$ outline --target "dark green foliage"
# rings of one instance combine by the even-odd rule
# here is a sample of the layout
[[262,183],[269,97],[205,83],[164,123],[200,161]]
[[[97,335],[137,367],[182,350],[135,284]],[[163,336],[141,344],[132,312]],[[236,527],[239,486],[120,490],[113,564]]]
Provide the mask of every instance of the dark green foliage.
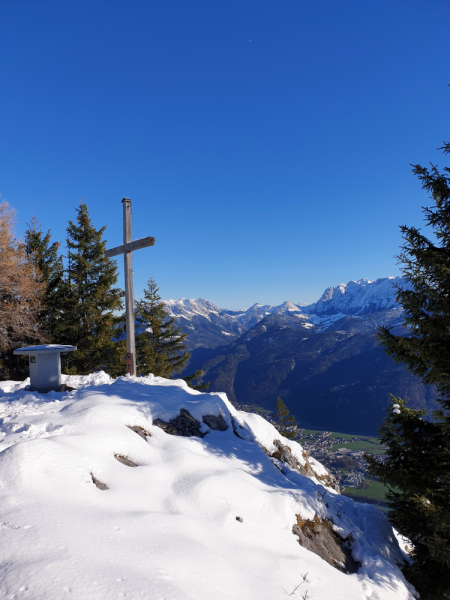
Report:
[[297,437],[297,433],[296,429],[288,431],[288,428],[295,427],[297,424],[294,416],[289,414],[290,412],[280,397],[278,397],[276,406],[277,410],[275,417],[278,423],[278,429],[282,435],[290,439],[294,439]]
[[[450,331],[450,178],[432,166],[430,170],[416,165],[413,170],[422,183],[422,187],[431,193],[433,206],[423,209],[426,223],[431,229],[433,237],[428,239],[418,228],[405,226],[401,227],[404,244],[399,258],[403,264],[402,271],[409,281],[410,289],[398,289],[398,300],[404,309],[405,321],[409,335],[403,336],[393,335],[389,328],[382,327],[377,336],[387,352],[396,362],[406,364],[409,370],[421,378],[423,382],[434,385],[438,392],[441,409],[435,413],[435,419],[432,423],[423,411],[410,410],[401,399],[394,399],[400,408],[393,408],[381,430],[381,439],[388,446],[387,463],[379,464],[368,458],[372,472],[384,482],[398,489],[387,494],[391,507],[390,519],[402,534],[410,538],[415,547],[412,557],[412,563],[403,567],[404,574],[415,585],[423,600],[441,600],[450,597]],[[444,153],[450,153],[450,144],[444,144]],[[449,173],[450,169],[445,167],[444,172]]]
[[[434,206],[423,209],[425,222],[432,230],[434,240],[427,238],[418,228],[405,226],[400,227],[405,242],[398,258],[402,263],[401,271],[411,283],[411,289],[398,289],[397,298],[404,310],[405,322],[412,334],[407,337],[392,335],[389,328],[381,327],[378,336],[389,355],[397,362],[405,363],[411,371],[428,384],[434,384],[441,395],[441,402],[444,408],[450,409],[450,180],[448,176],[440,174],[434,165],[430,170],[416,165],[413,170],[421,181],[424,189],[431,192]],[[450,153],[450,144],[445,144],[444,153]],[[450,168],[445,168],[444,172],[450,172]]]
[[59,242],[51,243],[50,229],[45,235],[42,230],[41,225],[35,216],[31,220],[25,233],[25,250],[28,256],[32,257],[36,267],[40,272],[46,287],[43,310],[41,311],[40,320],[41,327],[48,337],[49,341],[53,341],[55,336],[55,331],[58,327],[57,322],[61,316],[61,312],[64,277],[64,269],[62,257],[58,255]]
[[398,398],[392,397],[392,408],[380,431],[381,441],[389,448],[386,463],[378,463],[372,455],[365,455],[371,472],[390,488],[387,497],[391,509],[390,518],[395,528],[403,535],[410,539],[415,547],[411,555],[412,563],[404,565],[402,569],[406,577],[420,593],[423,600],[442,600],[450,595],[450,450],[449,437],[440,421],[432,422],[426,420],[424,410],[420,411],[409,409],[404,401]]
[[146,375],[150,373],[156,376],[169,377],[175,372],[180,372],[184,367],[190,356],[186,349],[184,342],[186,334],[181,333],[181,327],[176,327],[175,317],[170,318],[159,295],[159,290],[154,280],[150,277],[147,287],[144,291],[144,300],[136,302],[136,323],[138,328],[142,330],[136,337],[136,348],[137,370],[140,375]]
[[63,286],[63,298],[61,306],[62,317],[55,331],[55,342],[76,345],[78,350],[67,355],[65,362],[65,372],[72,374],[87,374],[97,370],[104,370],[113,376],[124,374],[125,370],[124,360],[126,349],[124,340],[118,341],[120,318],[113,313],[122,309],[122,300],[124,293],[118,288],[113,287],[117,282],[117,264],[104,256],[105,242],[102,238],[105,226],[98,230],[93,227],[86,204],[79,204],[76,222],[69,221],[67,231],[68,265],[67,274]]
[[192,374],[181,378],[187,383],[189,387],[202,392],[206,392],[209,388],[211,382],[199,383],[195,384],[194,382],[198,379],[200,379],[203,377],[204,373],[202,369],[198,369]]

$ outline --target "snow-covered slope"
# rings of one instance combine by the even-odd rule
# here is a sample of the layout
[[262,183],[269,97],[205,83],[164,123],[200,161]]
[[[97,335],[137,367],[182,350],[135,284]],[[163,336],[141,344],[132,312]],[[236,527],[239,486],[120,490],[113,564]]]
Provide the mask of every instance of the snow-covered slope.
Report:
[[[88,377],[70,377],[66,382],[77,390],[43,395],[23,389],[25,384],[5,383],[1,390],[0,496],[2,537],[0,587],[5,598],[41,600],[102,600],[119,597],[182,600],[278,600],[313,596],[314,600],[412,600],[413,594],[394,562],[403,558],[387,518],[374,507],[357,503],[322,486],[319,478],[327,473],[319,463],[313,462],[314,473],[309,478],[284,465],[281,473],[276,460],[267,455],[277,450],[273,440],[280,440],[302,465],[306,461],[300,446],[283,438],[261,417],[235,410],[223,394],[201,394],[188,388],[184,382],[150,377],[112,379],[101,373]],[[300,545],[292,532],[293,524],[316,516],[329,519],[341,537],[352,535],[352,556],[362,564],[357,573],[346,575]],[[167,421],[177,416],[183,407],[201,423],[203,415],[221,416],[227,427],[226,431],[211,430],[202,422],[203,438],[171,436],[152,423],[156,418]],[[129,428],[134,427],[148,433],[147,439]],[[137,466],[128,466],[116,458]]]

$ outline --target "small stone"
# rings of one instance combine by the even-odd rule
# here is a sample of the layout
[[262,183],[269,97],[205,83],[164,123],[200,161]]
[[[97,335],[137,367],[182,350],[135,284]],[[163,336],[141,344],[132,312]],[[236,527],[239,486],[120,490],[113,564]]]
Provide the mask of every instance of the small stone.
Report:
[[147,430],[142,427],[135,425],[137,426],[126,426],[130,429],[136,433],[146,441],[147,439],[147,437],[151,437],[151,435]]
[[240,516],[236,516],[236,520],[241,523],[243,522],[243,520]]
[[127,466],[132,467],[137,467],[138,465],[129,459],[125,456],[124,455],[114,454],[114,456],[116,459],[118,461]]
[[109,489],[108,486],[99,480],[91,473],[92,480],[98,489],[103,490],[107,490]]

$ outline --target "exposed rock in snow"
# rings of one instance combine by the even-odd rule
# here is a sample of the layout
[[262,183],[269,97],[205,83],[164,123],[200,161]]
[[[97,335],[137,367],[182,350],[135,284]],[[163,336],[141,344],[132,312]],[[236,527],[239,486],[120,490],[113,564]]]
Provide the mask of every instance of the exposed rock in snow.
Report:
[[109,488],[102,482],[95,477],[91,471],[91,473],[92,481],[97,488],[101,490],[108,490]]
[[114,456],[118,461],[126,466],[131,467],[137,467],[138,465],[127,457],[121,454],[114,454]]
[[195,436],[198,437],[203,437],[204,433],[200,431],[201,423],[194,418],[185,408],[180,408],[180,415],[172,419],[168,422],[163,421],[162,419],[157,418],[153,420],[153,424],[159,427],[169,434],[187,437]]
[[[280,440],[274,439],[273,444],[277,450],[271,453],[262,445],[264,451],[272,460],[275,466],[279,469],[281,473],[286,474],[286,470],[282,465],[286,465],[304,476],[313,477],[320,481],[326,486],[339,492],[339,487],[335,477],[323,468],[323,466],[314,459],[309,457],[306,453],[302,453],[302,464],[296,457],[289,446],[282,444]],[[314,469],[311,463],[314,465]]]
[[146,430],[143,428],[139,426],[128,426],[130,429],[139,435],[146,441],[148,436],[149,438],[151,434]]
[[328,563],[339,570],[349,574],[356,573],[361,566],[361,564],[354,560],[351,553],[351,546],[353,539],[351,535],[345,539],[341,539],[333,529],[332,522],[328,519],[321,519],[317,515],[312,519],[303,519],[297,514],[297,522],[293,527],[293,533],[298,536],[298,540],[300,545],[321,557]]
[[212,430],[225,431],[229,428],[228,427],[221,413],[218,417],[211,415],[204,415],[202,418],[203,422]]
[[[396,564],[403,556],[387,518],[373,506],[355,503],[321,482],[328,472],[319,462],[310,460],[310,472],[301,445],[283,437],[262,417],[236,410],[223,394],[202,394],[191,389],[184,382],[152,377],[119,377],[116,381],[99,372],[88,377],[70,377],[71,392],[40,394],[23,389],[27,385],[11,381],[0,397],[0,494],[2,542],[0,546],[0,589],[6,598],[53,600],[68,598],[99,600],[118,597],[183,600],[281,600],[288,595],[299,598],[305,592],[316,600],[413,600],[413,593]],[[361,565],[355,574],[345,574],[300,544],[291,529],[299,521],[328,520],[341,540],[352,536],[351,557]],[[158,419],[169,424],[181,416],[195,423],[203,437],[170,435],[153,423]],[[262,447],[269,453],[281,452],[283,473],[276,469]],[[309,476],[300,474],[298,465],[304,467]],[[303,584],[302,574],[309,573]]]

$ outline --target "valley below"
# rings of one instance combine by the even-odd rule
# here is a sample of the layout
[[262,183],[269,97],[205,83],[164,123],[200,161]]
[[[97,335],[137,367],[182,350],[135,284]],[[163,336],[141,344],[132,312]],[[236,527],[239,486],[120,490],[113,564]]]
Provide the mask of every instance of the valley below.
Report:
[[368,470],[364,455],[371,454],[375,456],[378,461],[383,461],[386,449],[377,438],[365,436],[357,436],[336,432],[309,430],[299,430],[299,436],[297,440],[308,453],[323,464],[336,478],[341,489],[341,493],[358,501],[374,504],[382,510],[386,510],[386,493],[388,488],[371,476]]

